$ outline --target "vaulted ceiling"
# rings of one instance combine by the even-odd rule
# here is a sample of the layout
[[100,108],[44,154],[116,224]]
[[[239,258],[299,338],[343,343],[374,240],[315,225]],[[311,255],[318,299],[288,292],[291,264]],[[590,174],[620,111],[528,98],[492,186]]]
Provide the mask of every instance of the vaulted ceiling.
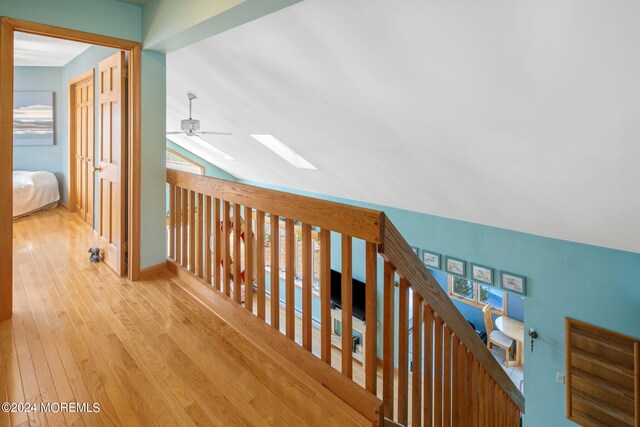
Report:
[[[237,160],[212,155],[209,160],[239,178],[396,207],[551,237],[640,252],[640,167],[640,57],[637,53],[640,42],[640,3],[591,0],[518,2],[504,0],[492,2],[462,1],[307,0],[169,54],[167,130],[176,130],[187,115],[186,91],[197,92],[193,116],[200,119],[204,130],[232,132],[232,137],[207,137],[209,143]],[[250,134],[272,134],[316,166],[318,171],[294,168],[252,138]]]

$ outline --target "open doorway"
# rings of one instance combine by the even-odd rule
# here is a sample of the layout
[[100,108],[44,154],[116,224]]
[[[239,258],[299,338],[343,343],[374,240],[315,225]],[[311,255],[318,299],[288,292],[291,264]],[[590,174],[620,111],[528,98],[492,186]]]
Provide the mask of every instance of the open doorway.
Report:
[[[0,321],[11,316],[13,293],[13,242],[18,240],[13,232],[15,216],[27,222],[32,215],[58,213],[62,215],[79,214],[78,221],[90,232],[104,262],[118,275],[137,280],[139,273],[139,161],[139,104],[140,47],[138,43],[2,17],[0,23],[0,145],[3,155],[0,161],[0,198],[9,201],[20,199],[20,192],[27,187],[30,193],[21,199],[29,201],[16,211],[15,203],[5,203],[0,208],[0,272]],[[37,240],[39,233],[33,232],[19,235]],[[22,113],[21,118],[9,117],[7,111]]]

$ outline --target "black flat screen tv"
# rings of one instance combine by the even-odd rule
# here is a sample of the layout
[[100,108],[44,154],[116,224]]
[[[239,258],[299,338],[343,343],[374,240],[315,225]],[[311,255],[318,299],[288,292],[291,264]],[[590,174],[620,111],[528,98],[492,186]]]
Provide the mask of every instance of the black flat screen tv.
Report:
[[[353,305],[352,312],[353,316],[365,322],[366,312],[366,284],[363,282],[356,279],[352,279],[352,295]],[[331,272],[331,302],[332,308],[338,308],[342,309],[341,291],[342,281],[341,273],[332,269]]]

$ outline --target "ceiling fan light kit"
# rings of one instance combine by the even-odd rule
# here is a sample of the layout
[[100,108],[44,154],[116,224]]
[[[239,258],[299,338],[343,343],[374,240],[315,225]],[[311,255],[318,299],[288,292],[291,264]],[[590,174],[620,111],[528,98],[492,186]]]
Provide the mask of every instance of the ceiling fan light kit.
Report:
[[201,134],[228,135],[231,135],[231,133],[223,132],[216,132],[200,131],[200,120],[194,119],[192,117],[192,101],[198,97],[192,92],[187,92],[187,96],[189,101],[189,118],[181,120],[181,131],[173,131],[167,132],[168,135],[173,134],[184,134],[191,137],[200,135]]

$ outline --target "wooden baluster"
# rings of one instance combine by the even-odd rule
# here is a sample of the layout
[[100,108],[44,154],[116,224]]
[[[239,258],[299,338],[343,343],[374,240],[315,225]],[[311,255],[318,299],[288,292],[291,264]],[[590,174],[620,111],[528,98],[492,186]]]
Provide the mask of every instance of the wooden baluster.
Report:
[[444,327],[444,341],[443,346],[444,352],[444,363],[443,374],[444,378],[443,389],[443,407],[442,412],[444,425],[451,425],[451,384],[452,386],[451,375],[452,358],[451,351],[451,335],[453,332],[449,326],[445,324]]
[[422,318],[423,308],[422,306],[423,300],[419,293],[414,291],[413,296],[412,352],[412,409],[411,424],[415,426],[421,426],[422,383]]
[[461,391],[459,386],[460,372],[461,368],[460,359],[460,340],[455,334],[452,338],[452,364],[451,375],[452,379],[451,396],[451,424],[455,426],[459,425],[459,417],[460,399]]
[[383,387],[384,416],[390,419],[394,419],[394,379],[395,375],[394,352],[394,332],[395,286],[394,282],[395,274],[393,268],[389,262],[385,261],[384,266],[384,296],[383,319]]
[[275,329],[279,330],[280,320],[280,303],[279,290],[280,286],[279,267],[279,218],[277,215],[271,214],[270,219],[271,243],[271,257],[270,264],[271,270],[270,274],[271,306],[271,324]]
[[196,208],[195,204],[196,200],[196,196],[194,191],[190,191],[189,195],[189,256],[188,263],[190,272],[195,274],[196,269],[195,268],[196,261],[195,250],[195,234],[196,226],[195,222],[196,214]]
[[493,406],[493,402],[491,394],[491,378],[487,372],[488,371],[484,371],[484,379],[485,389],[486,403],[484,409],[484,422],[486,426],[492,426],[491,421],[491,409]]
[[169,185],[169,197],[170,201],[169,218],[169,253],[168,255],[170,259],[175,260],[175,245],[176,241],[175,237],[176,225],[176,187],[173,185]]
[[502,407],[500,390],[496,382],[492,381],[493,393],[493,397],[494,407],[492,408],[493,418],[493,426],[501,426],[501,409]]
[[449,326],[445,324],[444,328],[443,353],[443,360],[444,364],[443,369],[443,422],[445,426],[451,426],[451,383],[452,385],[451,376],[452,359],[451,348],[451,339],[452,331]]
[[485,381],[484,368],[479,364],[478,373],[478,405],[479,411],[478,418],[479,422],[478,423],[479,427],[486,427],[485,420],[485,404],[486,406],[485,400],[486,396],[485,395]]
[[175,223],[175,260],[176,264],[180,264],[182,260],[182,220],[183,214],[182,209],[182,189],[176,186],[175,203],[176,214]]
[[505,393],[504,404],[504,412],[505,426],[509,426],[510,424],[509,411],[509,407],[510,399]]
[[197,197],[197,203],[196,207],[197,211],[197,217],[196,221],[197,225],[196,230],[196,263],[195,261],[196,269],[196,273],[199,278],[204,278],[203,265],[203,260],[204,250],[203,241],[204,219],[203,215],[204,211],[203,206],[203,194],[198,192]]
[[502,427],[504,426],[503,421],[502,414],[503,416],[503,397],[501,389],[497,384],[494,384],[495,389],[496,403],[497,407],[493,409],[496,411],[496,424],[498,427]]
[[321,310],[321,359],[331,366],[331,333],[332,329],[331,310],[331,242],[331,232],[326,229],[321,229],[320,234],[320,288]]
[[467,354],[467,348],[462,342],[460,345],[460,372],[459,376],[460,382],[460,395],[458,398],[460,402],[459,410],[460,414],[459,416],[460,421],[459,425],[468,425],[467,410],[469,402],[469,398],[467,392],[468,377],[469,373],[467,367],[468,367]]
[[505,401],[505,394],[503,390],[499,384],[496,384],[497,393],[498,393],[499,404],[500,406],[499,411],[498,422],[499,426],[504,427],[506,426]]
[[425,427],[431,427],[433,424],[433,367],[433,311],[430,306],[425,304],[423,308],[424,336],[424,381],[423,404],[424,423]]
[[441,426],[443,423],[443,398],[442,394],[443,390],[443,322],[436,314],[435,319],[434,344],[434,409],[434,426]]
[[189,192],[185,187],[182,190],[182,266],[186,269],[188,265],[189,259],[188,233],[189,225]]
[[303,347],[309,351],[312,351],[312,261],[312,249],[311,226],[306,223],[302,225],[302,339]]
[[494,384],[492,376],[487,372],[488,386],[489,403],[487,408],[488,418],[487,423],[491,426],[495,426],[495,415],[496,402],[494,394]]
[[212,204],[211,196],[206,196],[204,202],[204,220],[205,224],[204,231],[205,234],[204,239],[204,253],[205,251],[204,277],[205,281],[210,284],[212,283],[212,254],[211,247],[212,225],[212,213],[211,211],[212,207],[211,202]]
[[492,410],[494,402],[493,403],[492,387],[491,378],[489,374],[485,371],[485,393],[486,397],[485,414],[485,425],[490,426],[495,426],[492,422]]
[[341,291],[342,313],[342,371],[347,377],[351,379],[353,366],[352,362],[353,340],[352,342],[353,331],[352,324],[353,320],[352,315],[352,256],[352,237],[342,233],[342,276]]
[[365,374],[365,388],[374,394],[377,394],[377,245],[372,242],[366,242],[366,320],[365,329],[366,341],[364,366]]
[[285,308],[286,330],[286,334],[291,340],[295,341],[295,296],[294,292],[295,288],[295,246],[296,244],[295,225],[293,220],[287,218],[285,221],[285,269],[285,297],[286,303]]
[[493,403],[492,399],[491,390],[492,386],[491,385],[490,377],[485,370],[485,391],[484,389],[485,395],[485,425],[493,427],[495,425],[491,423],[491,411]]
[[258,210],[256,213],[256,232],[257,238],[256,259],[257,257],[256,268],[257,294],[257,314],[260,319],[265,320],[266,302],[265,290],[266,290],[265,265],[265,212]]
[[244,269],[245,297],[245,308],[253,314],[253,275],[254,267],[253,234],[253,209],[249,207],[245,206],[244,211],[244,222],[245,226],[244,235],[244,260],[245,258]]
[[223,234],[224,236],[222,245],[223,265],[223,282],[225,295],[229,297],[231,294],[231,255],[230,238],[231,230],[230,223],[231,225],[230,216],[230,203],[227,201],[223,201]]
[[233,282],[234,298],[236,302],[240,304],[242,301],[241,288],[242,290],[242,280],[241,276],[242,270],[242,264],[241,255],[242,251],[241,242],[241,227],[242,223],[241,212],[241,205],[237,203],[234,203],[233,210],[233,231],[234,235],[233,258]]
[[220,212],[221,206],[221,202],[219,198],[215,198],[213,202],[213,212],[214,234],[214,254],[213,258],[214,262],[213,269],[213,277],[214,287],[222,291],[221,270],[223,257],[221,248],[223,241],[223,232],[221,228],[221,216]]
[[408,337],[409,333],[408,328],[408,312],[409,282],[404,278],[400,277],[399,295],[398,318],[398,397],[397,422],[406,426],[408,419]]
[[471,374],[471,394],[470,392],[471,400],[471,417],[469,425],[478,425],[479,421],[478,420],[478,363],[471,354],[472,363]]

